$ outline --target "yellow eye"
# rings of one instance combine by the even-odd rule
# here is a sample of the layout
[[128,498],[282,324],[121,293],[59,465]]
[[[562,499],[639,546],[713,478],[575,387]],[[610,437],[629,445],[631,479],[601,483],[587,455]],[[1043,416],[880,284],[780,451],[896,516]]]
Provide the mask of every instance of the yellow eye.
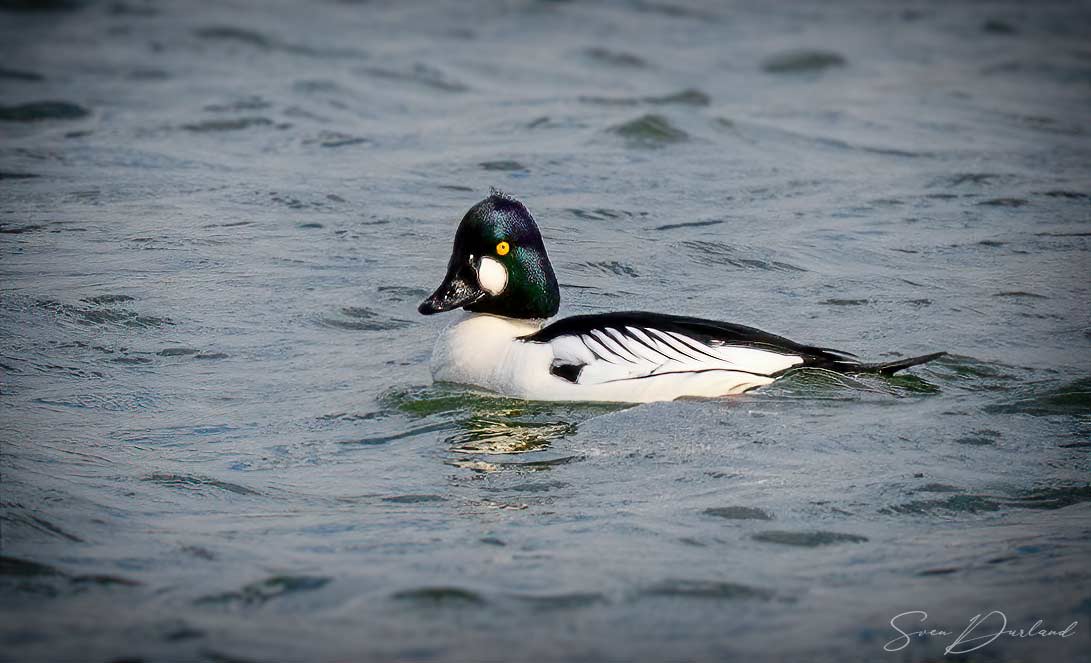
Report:
[[496,249],[496,253],[501,256],[508,254],[510,250],[509,244],[505,241],[502,241],[497,244]]

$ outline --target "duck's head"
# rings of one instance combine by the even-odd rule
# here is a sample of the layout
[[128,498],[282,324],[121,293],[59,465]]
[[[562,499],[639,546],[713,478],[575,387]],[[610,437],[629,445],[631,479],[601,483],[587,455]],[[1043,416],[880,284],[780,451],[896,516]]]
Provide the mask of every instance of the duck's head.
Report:
[[559,286],[546,253],[538,227],[526,207],[517,200],[494,189],[489,196],[471,208],[465,215],[456,231],[452,253],[444,281],[434,293],[419,305],[419,313],[429,315],[458,308],[514,318],[549,318],[557,312],[560,300]]

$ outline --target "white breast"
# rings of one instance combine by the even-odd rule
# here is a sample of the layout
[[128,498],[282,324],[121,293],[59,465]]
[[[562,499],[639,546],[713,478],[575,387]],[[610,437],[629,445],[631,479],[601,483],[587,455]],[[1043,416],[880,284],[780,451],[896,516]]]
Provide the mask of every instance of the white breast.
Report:
[[492,315],[462,312],[439,336],[433,353],[432,370],[434,380],[472,385],[505,395],[527,398],[537,398],[528,392],[533,386],[534,377],[554,377],[547,373],[553,354],[547,345],[525,343],[515,339],[536,332],[541,326],[541,321],[512,319]]

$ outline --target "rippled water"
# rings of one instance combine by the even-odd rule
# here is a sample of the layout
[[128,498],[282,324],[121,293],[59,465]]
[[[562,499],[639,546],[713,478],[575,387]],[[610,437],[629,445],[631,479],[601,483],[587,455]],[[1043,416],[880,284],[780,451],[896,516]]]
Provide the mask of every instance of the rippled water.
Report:
[[[894,614],[925,609],[930,627],[960,631],[974,614],[1002,609],[1013,626],[1081,624],[1072,638],[996,642],[973,656],[1065,660],[1086,656],[1091,608],[1091,381],[1088,242],[1091,235],[1091,13],[1085,3],[830,3],[766,7],[666,2],[354,3],[92,2],[0,1],[0,294],[2,457],[0,660],[631,660],[761,658],[902,661],[941,656],[950,637],[915,642],[898,654],[883,652]],[[564,313],[640,308],[731,320],[875,359],[947,349],[951,356],[893,380],[800,374],[743,397],[631,407],[516,402],[431,383],[427,358],[444,317],[420,318],[414,307],[441,279],[456,222],[493,184],[523,199],[538,218],[563,287]]]

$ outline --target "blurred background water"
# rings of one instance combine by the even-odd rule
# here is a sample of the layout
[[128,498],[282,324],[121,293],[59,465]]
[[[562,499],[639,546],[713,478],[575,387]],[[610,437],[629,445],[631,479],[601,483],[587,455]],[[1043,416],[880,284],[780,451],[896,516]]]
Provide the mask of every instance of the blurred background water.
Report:
[[[994,642],[970,660],[1088,660],[1091,607],[1091,324],[1088,252],[1091,233],[1091,8],[1080,2],[693,3],[647,0],[584,2],[191,2],[0,1],[0,422],[1,438],[0,661],[536,660],[917,660],[941,657],[949,637],[915,641],[900,653],[883,652],[894,614],[924,609],[930,627],[960,631],[974,614],[1002,609],[1013,626],[1080,624],[1073,638]],[[427,360],[444,317],[420,318],[414,307],[441,280],[456,222],[493,184],[523,199],[538,219],[564,290],[562,314],[639,308],[730,320],[875,359],[947,349],[951,356],[892,381],[801,374],[743,397],[631,407],[516,402],[431,383]]]

